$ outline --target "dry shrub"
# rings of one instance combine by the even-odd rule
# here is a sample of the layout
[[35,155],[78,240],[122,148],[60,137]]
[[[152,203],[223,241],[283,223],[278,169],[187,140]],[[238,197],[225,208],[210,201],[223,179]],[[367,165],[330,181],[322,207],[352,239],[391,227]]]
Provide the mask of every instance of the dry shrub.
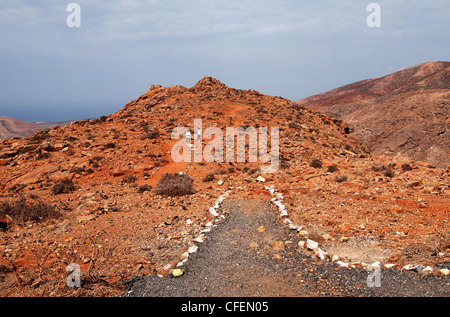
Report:
[[75,186],[72,180],[70,179],[65,179],[52,186],[51,190],[54,195],[62,194],[63,193],[67,193],[71,192],[75,190]]
[[130,174],[128,175],[124,175],[122,179],[123,182],[126,183],[134,183],[136,181],[136,177],[134,175]]
[[214,180],[215,178],[215,173],[211,173],[207,174],[203,179],[203,182],[210,182]]
[[392,169],[388,168],[387,168],[384,173],[385,176],[391,178],[395,176],[395,173]]
[[411,171],[413,169],[411,165],[407,163],[405,163],[401,165],[402,170],[405,171]]
[[332,173],[338,171],[338,167],[335,165],[330,165],[329,167],[328,165],[327,172],[328,172]]
[[151,191],[152,190],[152,186],[147,184],[146,184],[139,186],[138,191],[139,193],[143,193],[147,191]]
[[346,182],[348,179],[348,177],[344,175],[338,175],[335,177],[335,181],[340,183],[342,182]]
[[155,190],[155,194],[165,196],[182,196],[186,195],[193,194],[194,190],[193,189],[193,179],[189,175],[185,174],[177,174],[179,173],[170,174],[166,172],[161,178],[158,183]]
[[39,200],[35,202],[30,202],[26,200],[27,199],[23,197],[18,199],[12,203],[8,202],[4,202],[0,203],[0,218],[10,218],[13,223],[22,224],[28,221],[42,222],[49,219],[53,219],[58,218],[62,216],[60,212],[53,206],[45,203]]
[[319,159],[313,159],[310,164],[311,167],[316,168],[321,168],[322,166],[322,161]]

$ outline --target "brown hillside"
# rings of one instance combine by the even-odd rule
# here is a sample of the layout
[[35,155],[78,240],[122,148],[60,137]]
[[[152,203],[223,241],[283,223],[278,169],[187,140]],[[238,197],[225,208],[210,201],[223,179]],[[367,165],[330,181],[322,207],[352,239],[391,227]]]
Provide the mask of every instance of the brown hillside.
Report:
[[36,131],[45,129],[46,127],[36,123],[33,123],[13,118],[5,116],[0,116],[0,139],[7,139],[15,137],[21,138],[24,137],[29,137],[33,135]]
[[[227,189],[232,197],[270,201],[272,197],[265,187],[274,186],[283,195],[292,220],[309,232],[308,236],[332,247],[341,258],[366,260],[375,256],[384,261],[391,261],[399,268],[411,261],[428,264],[450,260],[450,250],[448,222],[448,170],[430,168],[427,163],[372,156],[342,121],[282,98],[264,95],[254,90],[241,90],[228,87],[217,79],[205,77],[192,87],[152,85],[148,91],[113,114],[39,132],[28,138],[0,141],[0,296],[109,296],[122,294],[119,282],[133,276],[167,274],[168,266],[180,261],[180,257],[205,228],[209,228],[212,217],[209,209]],[[194,119],[203,119],[203,129],[214,126],[224,131],[228,127],[238,126],[280,128],[280,167],[276,173],[260,174],[260,163],[214,162],[173,162],[170,152],[176,141],[170,138],[174,127],[186,127],[193,129]],[[85,277],[83,287],[77,290],[68,288],[65,283],[67,276],[66,268],[69,263],[78,263]],[[192,180],[184,176],[179,178],[180,186],[170,191],[170,186],[158,184],[165,173],[186,173]],[[169,193],[186,192],[184,196],[161,195],[169,186]],[[357,244],[360,237],[368,237],[369,244]],[[267,237],[267,248],[277,245]],[[32,204],[40,201],[54,208]],[[166,177],[177,184],[177,177]],[[28,207],[21,198],[28,199]]]
[[428,62],[380,78],[364,80],[298,101],[301,105],[311,107],[333,116],[338,117],[355,129],[355,133],[374,153],[392,155],[400,154],[410,159],[423,160],[442,167],[450,165],[449,140],[449,114],[450,102],[448,93],[450,89],[450,62]]

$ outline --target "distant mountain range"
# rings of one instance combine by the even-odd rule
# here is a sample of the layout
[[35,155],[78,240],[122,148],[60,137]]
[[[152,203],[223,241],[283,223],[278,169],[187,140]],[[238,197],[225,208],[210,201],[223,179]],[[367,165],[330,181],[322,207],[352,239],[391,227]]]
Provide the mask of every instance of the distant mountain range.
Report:
[[406,158],[415,160],[426,161],[441,167],[447,167],[450,163],[450,62],[437,61],[420,64],[380,78],[363,80],[297,101],[301,105],[314,108],[334,117],[338,117],[353,128],[356,136],[360,138],[375,155],[380,155],[384,154],[393,156],[399,154]]
[[28,137],[34,135],[36,131],[43,130],[53,127],[57,125],[63,126],[68,124],[72,121],[62,121],[42,122],[38,122],[34,123],[21,120],[13,118],[6,116],[0,116],[0,139],[19,138]]

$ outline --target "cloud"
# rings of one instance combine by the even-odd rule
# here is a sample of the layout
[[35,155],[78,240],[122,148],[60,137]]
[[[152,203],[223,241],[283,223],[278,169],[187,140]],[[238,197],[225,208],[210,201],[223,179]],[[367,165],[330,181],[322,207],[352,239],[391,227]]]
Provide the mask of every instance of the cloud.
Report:
[[[447,0],[436,0],[430,3],[417,0],[379,1],[382,9],[382,25],[380,29],[368,28],[366,24],[368,2],[353,0],[334,1],[330,0],[303,1],[233,0],[118,0],[112,1],[90,0],[45,0],[24,0],[16,1],[0,0],[0,96],[0,112],[18,106],[29,112],[38,104],[44,109],[56,109],[62,113],[61,100],[69,100],[71,105],[90,105],[76,107],[79,112],[91,110],[93,104],[118,107],[130,100],[147,88],[149,83],[173,84],[193,84],[206,74],[215,75],[232,87],[250,87],[262,92],[297,99],[354,81],[380,75],[391,65],[395,69],[430,60],[441,60],[450,57],[450,43],[448,35],[450,10]],[[81,8],[81,28],[68,28],[66,6],[71,2],[78,2]]]

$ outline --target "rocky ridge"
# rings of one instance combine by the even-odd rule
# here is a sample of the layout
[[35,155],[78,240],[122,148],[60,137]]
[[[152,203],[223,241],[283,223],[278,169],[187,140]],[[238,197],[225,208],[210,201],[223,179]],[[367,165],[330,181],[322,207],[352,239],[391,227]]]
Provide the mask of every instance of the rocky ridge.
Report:
[[[351,261],[353,257],[387,257],[399,267],[414,261],[431,265],[449,260],[448,211],[449,170],[439,169],[425,162],[407,160],[400,157],[374,157],[342,121],[280,97],[267,96],[256,91],[230,88],[215,78],[205,77],[192,87],[152,85],[147,92],[126,104],[122,110],[98,119],[74,122],[67,127],[57,127],[37,133],[30,138],[5,140],[0,143],[0,189],[2,202],[12,202],[24,197],[30,201],[41,201],[53,206],[61,213],[61,217],[44,221],[19,222],[6,214],[1,221],[7,229],[0,231],[0,275],[2,295],[7,296],[21,294],[27,296],[111,296],[124,292],[120,282],[137,275],[167,274],[168,267],[181,261],[180,257],[211,221],[210,209],[226,190],[239,199],[256,198],[269,201],[271,197],[264,187],[274,185],[285,198],[291,221],[302,224],[306,232],[298,232],[310,239],[328,243],[342,258]],[[260,174],[259,163],[215,162],[173,162],[170,153],[175,142],[170,135],[175,126],[193,128],[194,119],[202,119],[203,127],[218,127],[224,131],[228,127],[280,127],[280,169],[274,174]],[[193,178],[195,191],[192,195],[173,197],[155,195],[153,191],[162,175],[166,173],[186,173]],[[65,283],[67,277],[66,266],[71,263],[78,263],[86,277],[81,289],[69,289]]]
[[401,155],[411,160],[427,161],[440,167],[446,168],[450,163],[450,136],[450,128],[448,119],[450,115],[450,62],[428,62],[411,67],[380,78],[364,80],[337,88],[327,92],[306,98],[296,103],[319,110],[342,120],[353,128],[357,137],[376,155]]

